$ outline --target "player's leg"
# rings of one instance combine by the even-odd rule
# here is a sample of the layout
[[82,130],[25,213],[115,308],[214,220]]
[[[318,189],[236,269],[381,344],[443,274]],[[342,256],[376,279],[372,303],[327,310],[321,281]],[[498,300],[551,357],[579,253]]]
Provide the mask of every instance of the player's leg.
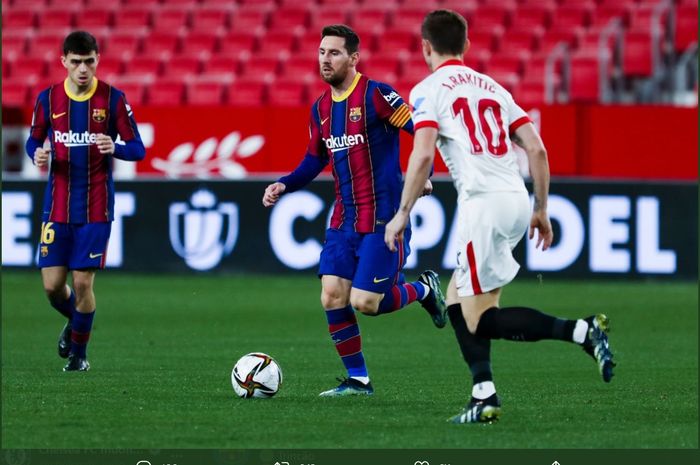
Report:
[[70,347],[71,320],[76,298],[67,283],[68,267],[73,244],[71,225],[51,222],[43,222],[41,232],[41,241],[39,247],[39,258],[38,265],[41,269],[42,279],[44,290],[51,305],[67,319],[60,333],[58,343],[58,353],[60,357],[65,358],[69,355]]
[[338,387],[319,393],[324,397],[331,397],[358,394],[373,394],[362,350],[362,340],[355,313],[350,303],[350,292],[352,276],[356,267],[355,252],[359,239],[358,234],[329,229],[326,234],[326,239],[321,255],[319,269],[322,284],[321,301],[327,319],[330,336],[347,372],[347,378],[342,380]]
[[420,301],[433,318],[437,327],[444,327],[446,318],[446,309],[437,274],[429,270],[425,272],[415,282],[405,282],[401,270],[409,253],[410,229],[395,252],[390,251],[383,242],[383,233],[366,234],[360,246],[358,266],[353,281],[353,288],[351,292],[351,303],[358,311],[371,316],[395,312],[416,301]]
[[[490,340],[476,335],[469,331],[465,315],[471,315],[477,308],[487,308],[493,305],[497,305],[500,291],[497,290],[469,298],[459,298],[457,291],[455,273],[449,283],[447,293],[448,314],[463,357],[469,368],[472,375],[472,392],[470,401],[461,413],[449,419],[455,423],[465,423],[488,422],[497,420],[501,414],[500,401],[497,395],[492,373],[490,355]],[[461,302],[465,303],[464,309]]]
[[105,267],[107,246],[111,228],[111,223],[104,223],[93,223],[75,226],[73,230],[74,244],[69,266],[72,271],[73,286],[76,297],[76,303],[72,319],[71,350],[64,371],[88,371],[90,366],[87,360],[87,346],[89,341],[96,308],[96,301],[94,291],[95,272]]
[[75,295],[71,289],[67,284],[67,275],[68,271],[65,266],[52,266],[41,269],[42,280],[45,292],[51,305],[62,315],[67,319],[59,336],[57,347],[58,354],[62,358],[67,358],[69,354],[70,350],[71,324],[72,316],[75,306]]

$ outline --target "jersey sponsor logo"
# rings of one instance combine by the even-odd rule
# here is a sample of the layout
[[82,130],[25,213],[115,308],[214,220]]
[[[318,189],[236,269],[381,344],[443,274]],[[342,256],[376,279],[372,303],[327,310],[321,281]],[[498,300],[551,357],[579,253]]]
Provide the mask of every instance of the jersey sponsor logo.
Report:
[[352,107],[354,108],[350,108],[349,115],[349,117],[350,121],[354,122],[358,122],[362,117],[362,111],[361,107]]
[[400,98],[400,96],[396,91],[392,91],[390,94],[386,95],[382,94],[384,98],[389,104],[393,106]]
[[89,253],[89,257],[90,259],[94,259],[102,256],[104,254],[102,253],[96,253],[98,254],[93,253]]
[[53,119],[56,119],[66,114],[68,112],[62,112],[60,113],[53,113],[52,116]]
[[60,143],[67,147],[89,146],[96,143],[97,134],[86,131],[82,132],[74,132],[70,129],[68,132],[54,131],[54,143]]
[[329,150],[333,153],[339,151],[348,149],[353,146],[360,144],[364,144],[365,142],[364,136],[361,134],[352,135],[344,134],[341,136],[334,136],[328,139],[324,138],[323,140],[328,150]]
[[374,283],[376,284],[380,283],[389,279],[389,277],[387,277],[379,279],[376,277],[374,277],[373,280]]
[[427,112],[424,110],[419,110],[420,107],[425,100],[425,97],[420,97],[415,100],[415,101],[411,108],[413,116],[419,116],[417,115],[425,114]]
[[92,119],[96,122],[100,123],[106,120],[106,109],[102,109],[94,108],[92,112]]

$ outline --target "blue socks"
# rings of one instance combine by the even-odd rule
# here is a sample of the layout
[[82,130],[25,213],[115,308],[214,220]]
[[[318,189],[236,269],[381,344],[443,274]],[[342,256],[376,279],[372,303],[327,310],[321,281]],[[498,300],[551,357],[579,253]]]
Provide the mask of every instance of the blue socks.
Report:
[[361,337],[354,310],[350,305],[337,309],[326,310],[326,315],[328,323],[330,335],[335,344],[338,353],[348,373],[348,377],[367,377],[368,373],[362,351],[362,344]]
[[76,310],[73,313],[72,321],[71,344],[71,353],[80,358],[86,358],[86,348],[89,340],[95,311],[88,313],[81,313]]

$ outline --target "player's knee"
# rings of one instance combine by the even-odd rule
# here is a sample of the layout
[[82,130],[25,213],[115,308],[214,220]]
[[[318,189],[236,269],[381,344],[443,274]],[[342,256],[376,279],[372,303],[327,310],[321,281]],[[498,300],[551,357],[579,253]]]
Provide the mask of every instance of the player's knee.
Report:
[[60,283],[59,284],[53,283],[44,283],[44,290],[47,297],[51,302],[57,301],[61,301],[65,299],[64,293],[64,289],[65,285]]
[[347,306],[348,302],[347,296],[344,295],[340,292],[332,289],[330,290],[324,289],[321,294],[321,303],[324,309],[334,309],[341,308]]
[[376,315],[378,311],[378,303],[373,299],[363,297],[359,297],[353,296],[351,299],[351,305],[358,311],[366,315]]
[[77,278],[79,279],[74,279],[73,284],[74,290],[79,299],[83,297],[91,293],[92,293],[92,279],[83,279]]

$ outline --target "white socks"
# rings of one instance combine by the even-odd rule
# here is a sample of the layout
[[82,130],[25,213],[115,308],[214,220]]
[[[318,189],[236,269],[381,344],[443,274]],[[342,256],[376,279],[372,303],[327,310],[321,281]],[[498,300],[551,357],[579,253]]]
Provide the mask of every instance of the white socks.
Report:
[[473,386],[472,393],[472,397],[479,399],[485,399],[496,393],[496,389],[494,383],[491,381],[486,381],[477,384]]
[[582,344],[585,342],[586,335],[589,328],[589,324],[585,321],[579,318],[576,323],[573,333],[573,338],[572,338],[575,343]]

